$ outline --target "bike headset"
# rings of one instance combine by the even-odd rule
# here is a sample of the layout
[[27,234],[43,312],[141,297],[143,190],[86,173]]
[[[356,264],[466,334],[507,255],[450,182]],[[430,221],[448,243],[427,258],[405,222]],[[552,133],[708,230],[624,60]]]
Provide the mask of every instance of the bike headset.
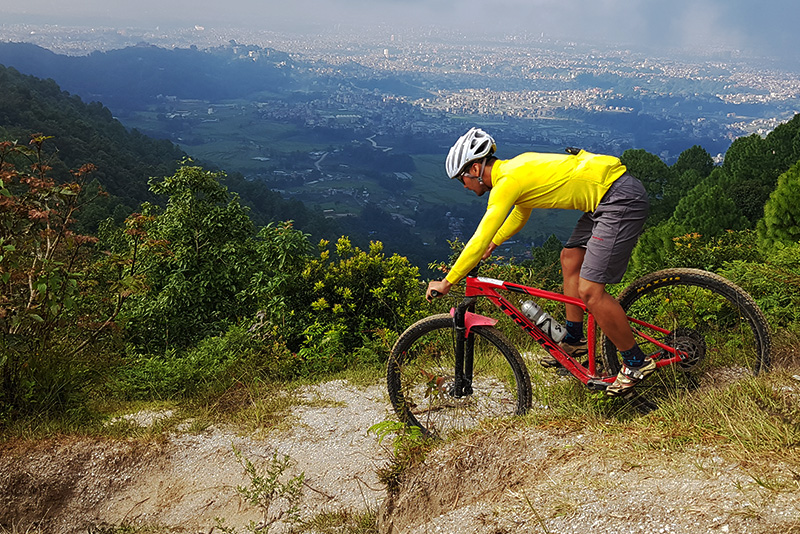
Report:
[[481,184],[482,180],[483,166],[486,162],[486,157],[490,156],[496,151],[496,144],[493,138],[487,133],[479,128],[473,127],[458,139],[450,150],[445,163],[446,171],[450,179],[459,177],[467,166],[480,159],[483,159],[483,164],[478,179]]

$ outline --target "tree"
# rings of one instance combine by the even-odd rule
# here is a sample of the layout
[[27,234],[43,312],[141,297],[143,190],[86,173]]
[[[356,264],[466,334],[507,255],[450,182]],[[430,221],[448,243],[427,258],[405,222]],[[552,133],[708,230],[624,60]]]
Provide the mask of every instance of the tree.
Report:
[[170,196],[163,211],[153,205],[144,203],[141,215],[145,218],[141,229],[151,239],[164,244],[168,249],[168,255],[153,248],[142,251],[141,259],[149,288],[148,293],[136,299],[133,308],[127,313],[129,336],[136,345],[149,350],[163,350],[172,346],[187,346],[209,335],[222,332],[228,324],[254,313],[255,305],[246,290],[255,269],[255,228],[236,195],[232,195],[219,183],[225,174],[210,172],[196,166],[183,166],[172,176],[161,179],[151,178],[150,187],[155,194]]
[[680,154],[677,161],[672,167],[673,171],[679,176],[690,170],[696,171],[701,178],[705,178],[710,174],[714,167],[714,162],[711,156],[705,149],[698,145],[694,145]]
[[632,255],[626,277],[634,278],[667,266],[675,248],[674,238],[684,233],[683,229],[678,227],[671,219],[646,229],[640,237]]
[[757,228],[760,246],[766,250],[773,250],[776,246],[794,244],[800,242],[800,161],[779,177],[777,186],[770,196],[764,207],[764,217],[759,222]]
[[736,139],[726,153],[722,168],[727,179],[723,185],[729,196],[733,199],[740,211],[748,219],[752,228],[763,215],[763,207],[770,193],[774,189],[777,177],[780,173],[776,168],[777,159],[775,153],[760,136],[754,134],[743,138]]
[[561,241],[557,238],[555,234],[551,234],[539,247],[534,247],[531,252],[532,256],[531,262],[533,267],[537,269],[545,269],[553,267],[560,268],[560,254],[563,248]]
[[796,114],[793,119],[785,123],[779,125],[771,132],[767,136],[765,140],[766,150],[774,155],[774,162],[780,174],[789,169],[792,165],[800,159],[800,114]]
[[741,214],[736,205],[725,193],[721,186],[708,183],[702,183],[690,191],[678,204],[671,219],[679,227],[688,232],[695,232],[705,236],[716,236],[727,230],[740,230],[748,227],[748,222]]

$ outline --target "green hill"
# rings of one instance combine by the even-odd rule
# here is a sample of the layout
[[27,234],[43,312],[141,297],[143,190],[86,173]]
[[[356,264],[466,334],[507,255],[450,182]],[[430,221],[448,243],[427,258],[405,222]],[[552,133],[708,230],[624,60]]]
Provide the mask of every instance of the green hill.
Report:
[[[99,102],[85,103],[78,97],[65,92],[52,80],[43,80],[0,65],[0,139],[26,143],[30,135],[40,133],[53,138],[46,145],[46,155],[56,178],[67,179],[70,170],[88,162],[98,167],[93,176],[111,196],[85,215],[85,224],[91,228],[101,219],[113,215],[118,219],[137,209],[141,201],[160,202],[148,189],[148,178],[171,175],[187,154],[170,141],[153,139],[134,129],[130,130],[113,117],[109,109]],[[335,239],[342,233],[338,225],[296,201],[286,201],[263,185],[245,181],[241,175],[235,173],[228,176],[226,185],[232,190],[240,193],[250,207],[253,220],[260,225],[275,220],[294,220],[299,228],[320,238]]]

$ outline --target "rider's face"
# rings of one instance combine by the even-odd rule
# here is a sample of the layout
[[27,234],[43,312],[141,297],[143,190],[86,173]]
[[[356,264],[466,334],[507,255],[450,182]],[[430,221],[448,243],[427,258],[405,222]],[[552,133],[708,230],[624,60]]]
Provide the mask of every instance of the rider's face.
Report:
[[[473,191],[478,196],[483,195],[488,189],[480,179],[477,173],[480,172],[480,165],[476,163],[468,167],[465,171],[459,178],[459,179],[466,189]],[[472,174],[474,170],[475,174]]]

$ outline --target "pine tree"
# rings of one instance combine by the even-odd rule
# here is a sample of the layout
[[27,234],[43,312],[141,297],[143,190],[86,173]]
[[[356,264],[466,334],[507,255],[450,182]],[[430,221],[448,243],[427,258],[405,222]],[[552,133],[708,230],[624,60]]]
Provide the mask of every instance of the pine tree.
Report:
[[708,237],[718,235],[727,230],[739,230],[748,228],[748,222],[741,214],[734,201],[727,196],[721,186],[704,182],[693,189],[679,202],[671,220],[687,231],[695,232]]
[[768,199],[764,208],[764,217],[759,222],[757,227],[760,246],[766,250],[770,250],[781,244],[786,245],[800,241],[800,161],[779,177],[777,186]]
[[708,152],[699,145],[695,145],[680,154],[677,161],[671,168],[679,175],[691,170],[696,171],[703,178],[707,177],[714,168],[714,161]]
[[675,206],[665,202],[665,193],[676,179],[676,173],[657,156],[642,149],[629,149],[624,152],[621,159],[631,173],[643,183],[648,194],[650,202],[650,211],[647,222],[648,226],[655,225],[669,218]]

